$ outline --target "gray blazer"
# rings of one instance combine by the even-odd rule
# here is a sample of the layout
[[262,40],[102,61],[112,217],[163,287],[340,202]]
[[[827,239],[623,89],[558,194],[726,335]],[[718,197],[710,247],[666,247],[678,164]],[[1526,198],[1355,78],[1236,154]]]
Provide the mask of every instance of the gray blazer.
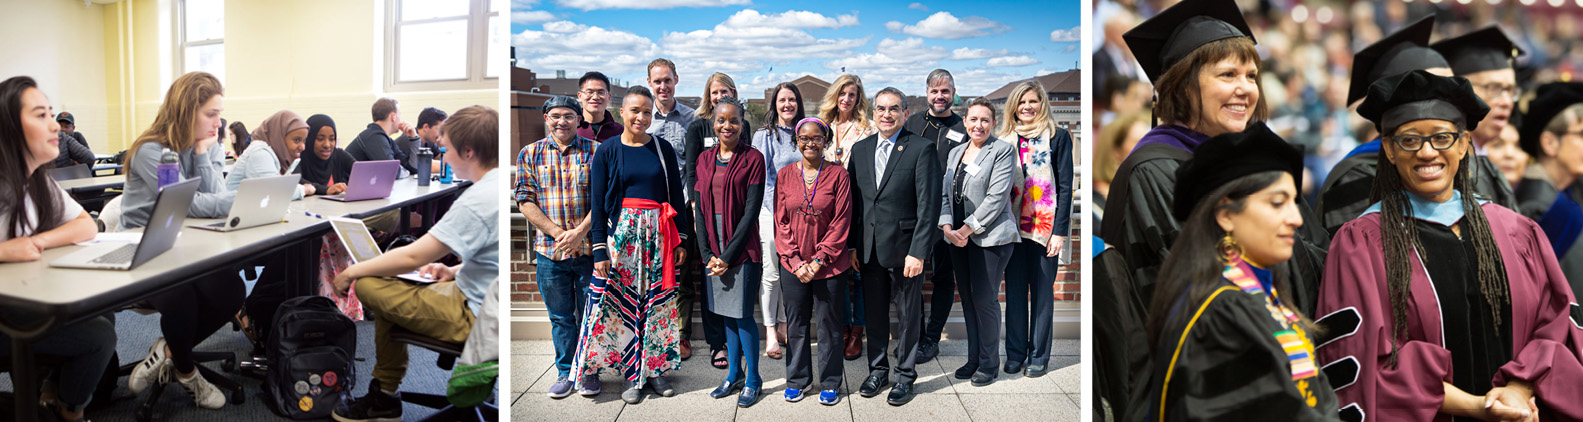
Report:
[[[1013,183],[1020,183],[1020,172],[1015,171],[1017,163],[1013,145],[991,137],[969,166],[968,171],[976,166],[977,171],[969,171],[962,184],[965,200],[964,208],[967,214],[963,223],[974,230],[969,240],[982,247],[998,246],[1019,242],[1020,237],[1010,195]],[[941,215],[937,226],[954,224],[952,200],[957,168],[969,143],[965,143],[950,150],[941,191]]]

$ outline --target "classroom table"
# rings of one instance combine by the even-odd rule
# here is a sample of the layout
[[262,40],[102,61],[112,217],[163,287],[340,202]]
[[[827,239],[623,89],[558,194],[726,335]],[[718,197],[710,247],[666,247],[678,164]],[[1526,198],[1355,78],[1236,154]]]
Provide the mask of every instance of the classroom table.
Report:
[[[225,233],[184,227],[173,248],[130,271],[117,271],[51,268],[47,263],[83,248],[75,245],[50,249],[38,261],[0,264],[0,272],[8,275],[0,281],[0,306],[41,316],[30,325],[0,317],[0,331],[12,338],[12,371],[15,402],[25,404],[38,402],[37,368],[33,366],[32,342],[63,326],[119,309],[164,292],[271,254],[285,253],[297,259],[287,259],[287,274],[297,281],[288,284],[288,294],[295,296],[316,294],[320,238],[332,231],[324,216],[355,217],[426,204],[461,193],[466,184],[434,184],[420,188],[412,178],[397,181],[389,198],[345,203],[310,197],[295,201],[289,206],[283,222]],[[34,406],[18,405],[14,420],[33,421],[37,416]],[[188,218],[187,225],[209,223],[219,220]]]
[[118,189],[123,187],[126,177],[125,175],[112,175],[87,178],[59,181],[56,183],[73,195],[74,194],[109,189]]

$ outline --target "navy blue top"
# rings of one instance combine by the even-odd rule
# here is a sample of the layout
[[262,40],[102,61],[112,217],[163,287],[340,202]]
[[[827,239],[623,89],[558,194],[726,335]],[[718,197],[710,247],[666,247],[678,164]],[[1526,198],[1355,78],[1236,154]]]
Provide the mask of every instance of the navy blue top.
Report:
[[622,166],[616,185],[621,189],[623,198],[639,198],[663,202],[666,196],[665,171],[661,167],[661,162],[652,146],[635,147],[622,144],[618,139],[608,144],[616,148],[616,152],[621,155],[620,159]]

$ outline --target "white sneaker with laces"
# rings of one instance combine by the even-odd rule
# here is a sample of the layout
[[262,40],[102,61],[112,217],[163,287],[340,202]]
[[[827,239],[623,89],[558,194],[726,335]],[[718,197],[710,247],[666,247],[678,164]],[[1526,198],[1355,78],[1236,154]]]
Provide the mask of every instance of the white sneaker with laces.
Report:
[[201,373],[195,372],[192,378],[188,379],[182,379],[179,375],[175,376],[180,385],[186,390],[196,403],[200,407],[208,409],[220,409],[226,402],[226,398],[224,393],[204,379]]
[[128,379],[128,387],[134,393],[140,393],[154,382],[164,382],[168,380],[166,374],[169,370],[169,359],[165,352],[166,344],[164,338],[159,338],[151,347],[148,356],[134,368]]

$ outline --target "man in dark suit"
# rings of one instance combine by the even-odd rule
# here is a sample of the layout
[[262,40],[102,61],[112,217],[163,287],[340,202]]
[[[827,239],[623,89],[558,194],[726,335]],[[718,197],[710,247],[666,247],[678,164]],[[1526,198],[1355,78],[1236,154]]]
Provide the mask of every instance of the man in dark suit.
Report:
[[890,304],[896,307],[899,326],[895,384],[886,401],[892,405],[903,405],[913,398],[912,384],[916,379],[916,348],[921,332],[921,291],[923,264],[943,235],[932,226],[940,215],[941,173],[934,143],[902,128],[908,112],[904,94],[896,88],[888,87],[875,94],[875,121],[880,132],[854,144],[848,169],[852,177],[853,216],[849,242],[854,254],[854,262],[859,263],[865,290],[865,319],[868,325],[866,351],[869,358],[870,374],[858,390],[865,397],[874,397],[889,381],[890,365],[885,350],[889,340]]

